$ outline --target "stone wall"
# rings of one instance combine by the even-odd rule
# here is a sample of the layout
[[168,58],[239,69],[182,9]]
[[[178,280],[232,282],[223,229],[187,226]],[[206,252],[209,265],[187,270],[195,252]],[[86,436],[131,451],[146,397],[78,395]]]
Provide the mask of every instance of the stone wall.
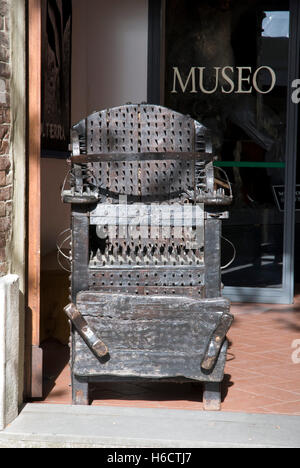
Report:
[[23,403],[24,375],[25,320],[25,267],[26,251],[25,247],[26,229],[26,79],[26,0],[0,0],[0,431],[12,421],[18,415],[18,407]]
[[17,275],[7,275],[4,277],[0,278],[0,431],[2,430],[16,418],[18,414],[18,406],[21,401],[22,383],[20,380],[20,367],[23,363],[20,357],[20,330],[19,307],[19,280]]
[[0,0],[0,276],[6,275],[9,271],[10,267],[8,259],[9,255],[8,251],[10,246],[11,232],[12,195],[12,172],[10,150],[11,116],[10,107],[10,81],[11,77],[10,24],[10,0]]

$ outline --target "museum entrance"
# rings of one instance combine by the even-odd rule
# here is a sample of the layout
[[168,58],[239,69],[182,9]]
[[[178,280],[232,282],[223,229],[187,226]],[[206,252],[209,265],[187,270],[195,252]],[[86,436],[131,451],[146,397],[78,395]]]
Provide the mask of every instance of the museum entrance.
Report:
[[[227,52],[219,63],[212,56],[205,63],[205,50],[199,49],[203,57],[190,57],[187,65],[179,60],[184,54],[185,46],[181,49],[175,40],[176,18],[183,21],[184,15],[177,11],[176,17],[171,16],[173,0],[165,2],[147,1],[131,0],[131,10],[122,2],[108,4],[104,1],[89,0],[88,6],[79,0],[73,0],[73,38],[71,123],[75,123],[96,109],[102,109],[128,102],[160,102],[200,120],[211,129],[219,159],[215,164],[221,180],[223,169],[227,172],[234,189],[235,203],[231,208],[230,221],[225,221],[223,236],[223,281],[226,295],[234,301],[292,303],[294,291],[294,210],[298,115],[297,106],[291,102],[291,82],[298,77],[298,45],[299,2],[254,2],[260,6],[255,9],[251,2],[243,2],[250,8],[238,13],[234,2],[222,2],[221,13],[230,17],[227,5],[233,8],[232,35],[222,44]],[[59,234],[69,227],[69,212],[61,203],[60,194],[67,168],[64,154],[48,151],[41,157],[41,100],[39,85],[42,76],[37,73],[41,66],[37,37],[41,38],[40,27],[42,23],[39,0],[31,0],[31,46],[29,91],[30,97],[30,113],[29,224],[29,305],[31,312],[27,328],[28,346],[27,360],[32,369],[31,389],[27,393],[39,398],[42,390],[42,357],[40,350],[41,342],[51,336],[65,344],[68,339],[68,327],[62,309],[68,299],[68,273],[59,271],[56,261],[56,244]],[[168,78],[167,69],[177,66],[184,86],[187,79],[184,67],[206,67],[201,86],[206,90],[213,90],[216,84],[216,67],[223,69],[231,66],[236,70],[244,68],[239,81],[231,80],[230,70],[225,70],[226,81],[217,80],[220,88],[247,91],[252,87],[251,93],[214,93],[202,95],[198,93],[167,94],[173,87],[173,74]],[[198,2],[202,18],[209,15],[209,8],[204,7],[205,2]],[[276,75],[276,84],[267,68],[257,73],[253,84],[254,73],[262,66],[271,68]],[[55,128],[48,126],[46,135],[62,136]],[[107,50],[113,29],[115,48]],[[190,27],[196,17],[189,11]],[[182,28],[190,46],[193,42]],[[41,186],[37,175],[39,169],[42,175]],[[215,70],[213,75],[206,74],[209,68]],[[40,283],[43,295],[40,309]],[[42,207],[37,203],[42,192]],[[162,35],[160,29],[162,23],[166,25]],[[42,252],[42,276],[39,252]],[[172,63],[172,53],[177,57]],[[33,349],[31,357],[29,347]]]
[[[28,192],[27,232],[28,260],[27,270],[28,286],[26,332],[26,385],[25,394],[27,398],[40,398],[54,386],[56,377],[68,362],[69,323],[63,309],[69,301],[70,251],[69,237],[70,219],[70,207],[62,203],[61,194],[69,168],[67,162],[69,155],[70,127],[96,109],[100,110],[129,102],[145,102],[147,98],[147,51],[148,29],[148,0],[115,0],[109,4],[106,0],[90,0],[86,3],[79,0],[29,0],[28,5]],[[57,245],[62,254],[57,262]]]
[[[149,72],[152,80],[160,80],[161,86],[151,87],[150,100],[163,102],[166,106],[192,116],[210,129],[216,156],[215,168],[221,180],[225,170],[233,187],[234,202],[230,209],[229,220],[224,221],[222,246],[224,294],[236,301],[292,303],[294,295],[294,270],[295,174],[297,150],[298,105],[292,102],[293,82],[299,76],[299,47],[298,40],[299,18],[299,6],[297,1],[200,1],[186,2],[179,0],[169,0],[153,7],[153,18],[160,12],[163,31],[152,50],[160,46],[162,53],[160,64],[155,63]],[[154,37],[158,22],[153,19],[152,28]],[[160,76],[154,69],[160,67]]]

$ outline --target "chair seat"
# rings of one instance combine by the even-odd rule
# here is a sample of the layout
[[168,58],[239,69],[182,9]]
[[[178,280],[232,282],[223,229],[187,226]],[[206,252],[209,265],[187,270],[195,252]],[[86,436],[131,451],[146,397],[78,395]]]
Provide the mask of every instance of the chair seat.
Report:
[[172,378],[181,378],[204,381],[220,382],[223,378],[227,347],[226,339],[213,369],[209,372],[202,369],[201,364],[211,338],[219,323],[223,314],[229,312],[229,301],[223,298],[211,299],[194,299],[189,297],[167,296],[148,296],[124,294],[110,294],[93,291],[83,291],[78,294],[76,305],[82,315],[90,326],[107,346],[110,354],[104,359],[98,360],[76,331],[74,338],[74,348],[73,373],[78,376],[99,377],[103,376],[104,380],[115,377],[167,379]]

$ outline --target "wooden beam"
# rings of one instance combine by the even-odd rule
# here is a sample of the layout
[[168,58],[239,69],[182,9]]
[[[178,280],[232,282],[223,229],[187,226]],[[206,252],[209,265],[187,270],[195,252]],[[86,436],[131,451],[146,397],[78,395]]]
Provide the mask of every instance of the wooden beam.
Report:
[[31,398],[37,398],[42,397],[42,354],[39,348],[40,342],[40,260],[41,242],[40,238],[41,232],[41,197],[40,182],[41,178],[40,169],[41,143],[41,0],[28,0],[28,115],[28,234],[28,331],[27,342],[31,348],[32,353],[31,358]]

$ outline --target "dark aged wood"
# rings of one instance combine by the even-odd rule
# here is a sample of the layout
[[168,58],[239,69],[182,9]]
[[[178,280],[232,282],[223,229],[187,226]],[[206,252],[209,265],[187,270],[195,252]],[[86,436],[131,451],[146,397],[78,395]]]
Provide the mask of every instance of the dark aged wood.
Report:
[[77,376],[73,373],[72,374],[72,400],[74,405],[89,405],[90,401],[89,400],[89,386],[87,381]]
[[89,204],[96,203],[99,199],[99,197],[92,194],[84,194],[80,196],[76,195],[71,192],[66,192],[63,196],[63,202],[65,203],[82,205],[83,204]]
[[147,152],[145,153],[106,153],[87,155],[71,156],[71,162],[74,164],[85,164],[95,162],[117,162],[140,161],[145,161],[186,160],[196,160],[200,158],[203,160],[211,161],[211,153],[187,152],[182,152],[178,153],[174,152],[154,153]]
[[83,207],[72,206],[72,259],[71,263],[72,269],[72,280],[71,285],[72,301],[75,302],[77,294],[79,291],[88,289],[88,273],[89,251],[89,215]]
[[[131,377],[137,376],[167,378],[179,376],[200,381],[205,373],[201,368],[201,362],[206,350],[209,346],[210,340],[214,338],[214,332],[223,319],[223,316],[229,314],[229,301],[222,298],[215,300],[206,300],[201,303],[195,299],[178,296],[175,303],[173,296],[133,296],[126,294],[107,294],[91,292],[82,292],[77,297],[77,306],[90,327],[97,329],[99,334],[106,343],[110,352],[109,358],[102,362],[94,357],[79,337],[76,341],[76,356],[74,366],[76,375],[107,375],[111,373]],[[221,377],[222,369],[217,365],[213,372],[204,378],[214,381]]]
[[[152,296],[160,296],[169,295],[176,296],[191,297],[197,299],[204,298],[204,288],[194,287],[180,287],[176,286],[176,288],[167,286],[157,287],[131,286],[127,286],[125,291],[129,294]],[[115,293],[124,293],[124,286],[103,286],[97,285],[92,287],[96,291],[108,292]]]
[[205,223],[205,245],[204,249],[205,275],[205,293],[207,298],[219,297],[221,294],[221,271],[220,267],[221,255],[221,221],[218,219],[208,219]]
[[203,396],[204,410],[209,411],[219,411],[221,408],[221,387],[220,383],[216,382],[207,382],[202,386],[204,387]]
[[133,104],[94,113],[72,128],[73,155],[70,160],[71,165],[70,188],[62,193],[63,202],[72,203],[72,218],[71,303],[65,310],[71,322],[71,367],[74,404],[89,404],[89,382],[146,379],[164,381],[199,381],[204,383],[204,407],[212,410],[220,408],[220,384],[223,380],[228,344],[225,336],[232,322],[229,302],[221,296],[220,253],[221,221],[227,214],[224,207],[232,200],[231,184],[215,178],[209,131],[199,123],[188,117],[159,106],[143,104]]

